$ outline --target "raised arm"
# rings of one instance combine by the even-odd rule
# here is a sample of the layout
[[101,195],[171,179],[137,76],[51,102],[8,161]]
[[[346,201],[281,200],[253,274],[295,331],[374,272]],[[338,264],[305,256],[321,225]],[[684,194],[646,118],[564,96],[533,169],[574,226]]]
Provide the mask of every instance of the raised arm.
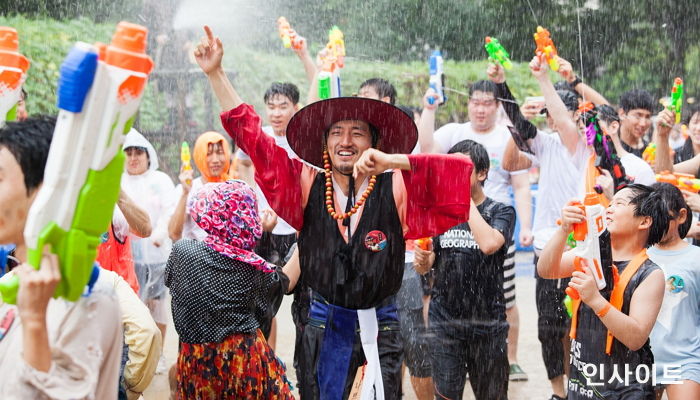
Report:
[[122,212],[129,226],[130,231],[136,235],[143,238],[150,236],[153,230],[150,218],[147,212],[130,199],[126,193],[122,190],[120,190],[119,197],[117,205]]
[[[656,121],[656,130],[653,137],[656,144],[656,155],[654,165],[654,172],[659,173],[666,171],[674,171],[673,159],[669,142],[669,137],[675,118],[674,113],[667,109],[665,109],[658,114]],[[695,170],[689,173],[695,174],[698,170],[696,166]]]
[[205,25],[204,29],[206,36],[202,37],[199,45],[195,48],[194,53],[195,58],[198,64],[207,77],[223,112],[237,107],[243,102],[226,75],[222,67],[222,58],[224,53],[222,43],[219,37],[215,37],[211,29]]
[[524,169],[528,169],[532,167],[532,160],[526,156],[524,152],[519,149],[516,145],[512,137],[508,141],[506,145],[502,162],[502,168],[507,171],[516,171]]
[[[423,98],[423,109],[418,126],[418,142],[421,153],[433,153],[435,148],[433,135],[435,130],[435,117],[438,106],[436,103],[438,96],[432,88],[429,88]],[[434,104],[430,104],[429,99],[433,99]]]
[[585,101],[590,101],[596,105],[609,104],[609,102],[598,92],[580,80],[578,76],[574,73],[573,68],[570,62],[556,55],[556,57],[560,67],[558,72],[574,89]]
[[301,61],[305,71],[307,79],[309,83],[313,82],[316,76],[317,70],[316,65],[314,61],[309,52],[306,39],[301,40],[301,46],[299,49],[293,48],[294,51]]
[[569,115],[569,113],[556,91],[548,75],[549,67],[545,61],[544,63],[541,56],[535,56],[530,63],[530,70],[537,80],[544,97],[548,112],[553,119],[558,132],[564,145],[570,153],[575,152],[579,137],[577,126]]
[[533,138],[537,135],[537,129],[522,113],[515,99],[506,83],[505,70],[500,64],[491,63],[487,68],[487,74],[490,80],[496,84],[497,91],[496,96],[500,102],[513,125],[515,132],[511,131],[512,136],[518,135],[517,139],[521,142],[521,150],[530,152],[531,150],[526,141]]
[[542,278],[549,279],[566,278],[571,276],[574,271],[574,257],[571,251],[565,252],[566,246],[566,241],[569,234],[573,229],[573,224],[581,222],[585,219],[583,211],[579,208],[575,206],[567,205],[562,209],[561,226],[547,243],[539,259],[537,266],[537,272]]

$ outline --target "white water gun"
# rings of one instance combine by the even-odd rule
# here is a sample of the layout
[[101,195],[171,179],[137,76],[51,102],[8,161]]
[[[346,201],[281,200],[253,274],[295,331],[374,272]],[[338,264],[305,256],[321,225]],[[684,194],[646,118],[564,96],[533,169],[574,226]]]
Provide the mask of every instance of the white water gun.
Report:
[[[29,264],[38,269],[45,244],[51,245],[51,252],[59,256],[61,279],[54,296],[74,301],[80,298],[90,280],[95,278],[94,262],[101,235],[108,229],[118,197],[125,156],[122,150],[122,144],[134,121],[153,62],[146,54],[147,28],[122,21],[118,26],[110,45],[77,42],[61,65],[58,89],[58,104],[59,112],[46,167],[44,181],[30,210],[24,232]],[[5,302],[15,304],[19,284],[18,277],[9,272],[0,281],[0,291]]]

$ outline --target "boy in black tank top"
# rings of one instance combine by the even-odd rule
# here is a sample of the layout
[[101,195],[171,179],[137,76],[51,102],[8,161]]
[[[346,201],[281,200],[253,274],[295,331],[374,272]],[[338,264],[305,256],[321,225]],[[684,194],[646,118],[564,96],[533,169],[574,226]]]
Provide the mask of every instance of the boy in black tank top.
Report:
[[568,205],[562,210],[561,227],[546,246],[538,264],[538,273],[546,279],[572,277],[569,286],[577,291],[581,299],[575,304],[571,330],[570,373],[567,399],[654,399],[653,382],[653,357],[649,344],[649,336],[659,311],[663,297],[664,283],[663,272],[646,256],[646,248],[660,241],[669,225],[670,217],[660,198],[649,186],[633,184],[617,192],[604,215],[610,238],[614,266],[603,266],[607,286],[599,292],[591,270],[584,264],[584,272],[574,271],[574,251],[565,251],[566,239],[574,224],[585,221],[585,214],[578,206]]

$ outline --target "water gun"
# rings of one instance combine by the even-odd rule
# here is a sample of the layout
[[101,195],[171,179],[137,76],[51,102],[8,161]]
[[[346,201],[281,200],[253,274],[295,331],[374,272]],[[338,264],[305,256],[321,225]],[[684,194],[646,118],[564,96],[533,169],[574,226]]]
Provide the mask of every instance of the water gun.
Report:
[[[180,154],[181,160],[183,167],[183,171],[187,171],[192,170],[191,161],[191,156],[189,146],[187,142],[183,142],[181,146],[181,152]],[[189,185],[191,184],[191,180],[189,179],[188,178],[187,183]]]
[[282,16],[277,21],[279,34],[285,48],[293,48],[297,50],[301,49],[305,40],[302,36],[298,35],[294,29],[292,29],[289,23],[286,18]]
[[13,121],[16,117],[17,105],[20,99],[22,85],[26,78],[26,74],[30,64],[29,60],[24,56],[18,52],[19,48],[18,35],[15,29],[8,27],[0,27],[0,127],[4,126],[6,121]]
[[485,39],[485,48],[489,55],[489,60],[496,62],[502,65],[505,69],[509,70],[512,69],[512,65],[509,54],[496,38],[494,38],[487,36]]
[[[614,190],[618,191],[634,181],[627,175],[625,169],[617,153],[610,137],[601,127],[598,120],[598,110],[591,102],[585,102],[580,105],[578,110],[582,119],[586,126],[585,132],[588,146],[592,146],[596,154],[596,159],[595,166],[609,171],[614,181]],[[601,188],[599,193],[603,193]]]
[[322,65],[318,78],[319,99],[324,99],[341,96],[340,71],[344,66],[344,58],[346,54],[343,33],[337,26],[333,26],[328,34],[329,40],[325,48],[318,54]]
[[679,189],[696,193],[700,191],[700,179],[696,178],[693,175],[680,173],[672,173],[668,171],[664,171],[661,173],[656,175],[656,182],[662,182],[671,184],[675,186]]
[[642,155],[643,160],[647,162],[649,164],[653,166],[655,162],[656,150],[656,144],[653,142],[648,144],[648,145],[643,152]]
[[[47,161],[44,181],[28,214],[24,235],[28,251],[28,263],[35,268],[39,268],[45,245],[50,245],[50,251],[59,257],[61,280],[53,296],[75,301],[81,297],[89,281],[95,278],[94,262],[101,235],[110,225],[120,189],[120,182],[125,158],[122,146],[125,136],[132,127],[153,62],[145,53],[147,41],[147,28],[122,21],[118,26],[110,45],[76,42],[61,66],[58,87],[58,104],[59,112]],[[0,291],[4,302],[15,304],[19,281],[15,274],[6,274],[0,281]]]
[[[579,206],[585,214],[585,220],[580,223],[574,224],[573,230],[574,240],[576,240],[576,247],[572,250],[575,255],[574,266],[577,271],[583,272],[583,259],[591,267],[596,284],[600,291],[606,287],[604,268],[609,268],[613,265],[610,239],[610,235],[605,226],[605,208],[599,202],[598,196],[594,193],[588,193],[585,198],[583,204],[576,202],[572,204]],[[565,291],[568,296],[575,300],[580,298],[579,294],[573,287],[568,287]]]
[[570,319],[573,315],[573,303],[571,297],[568,295],[566,295],[563,301],[563,303],[566,312]]
[[[435,91],[438,96],[438,105],[442,105],[447,101],[447,97],[444,92],[444,82],[445,78],[443,66],[443,59],[440,50],[434,50],[429,59],[429,71],[430,75],[429,82],[429,86]],[[430,105],[434,104],[436,99],[432,98],[427,99]]]
[[679,77],[675,78],[671,93],[671,99],[669,109],[675,113],[675,124],[679,124],[681,119],[681,115],[683,102],[683,80]]
[[541,54],[544,56],[550,67],[554,71],[558,71],[559,65],[556,59],[557,54],[557,50],[551,38],[550,33],[548,30],[538,25],[536,32],[534,34],[534,39],[536,43],[536,47],[535,54]]
[[430,237],[425,237],[427,238],[422,238],[415,240],[415,244],[421,249],[427,251],[429,251],[432,244],[432,238]]

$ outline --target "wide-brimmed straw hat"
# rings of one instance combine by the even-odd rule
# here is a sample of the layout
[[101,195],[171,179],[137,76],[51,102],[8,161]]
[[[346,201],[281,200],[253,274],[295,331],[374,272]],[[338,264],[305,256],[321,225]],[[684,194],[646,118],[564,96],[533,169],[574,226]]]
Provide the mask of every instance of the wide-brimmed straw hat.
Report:
[[377,148],[385,153],[396,154],[408,154],[413,150],[417,142],[418,136],[417,128],[412,118],[399,108],[387,103],[373,99],[354,97],[338,97],[319,101],[308,105],[297,112],[290,121],[287,127],[286,134],[290,147],[302,160],[319,167],[323,167],[323,150],[325,132],[336,122],[346,120],[362,120],[377,129],[378,135]]

